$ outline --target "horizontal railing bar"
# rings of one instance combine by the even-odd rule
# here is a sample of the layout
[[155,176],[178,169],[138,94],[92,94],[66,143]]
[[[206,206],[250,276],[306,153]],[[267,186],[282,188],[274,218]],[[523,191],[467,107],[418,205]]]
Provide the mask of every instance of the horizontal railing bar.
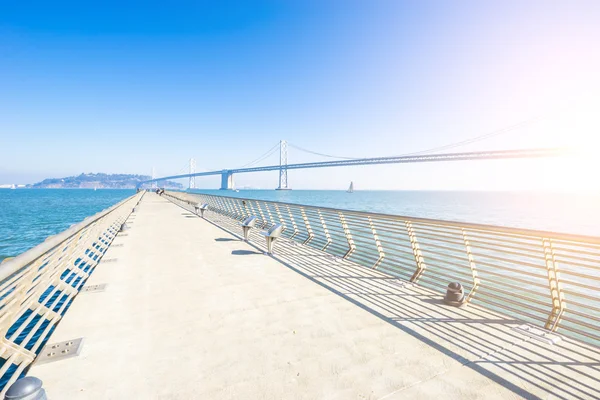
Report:
[[600,336],[598,335],[594,335],[584,331],[575,328],[565,324],[560,326],[560,329],[569,331],[582,336],[592,339],[596,341],[600,341]]
[[486,268],[482,269],[481,266],[489,267],[495,269],[501,269],[514,272],[514,273],[519,274],[530,276],[536,278],[547,279],[547,276],[539,274],[536,274],[532,272],[526,271],[504,266],[500,266],[496,264],[492,264],[478,259],[477,262],[477,269],[482,271],[486,271]]
[[479,277],[484,280],[488,281],[485,276],[490,275],[496,276],[503,279],[502,283],[504,284],[504,280],[509,280],[523,283],[529,285],[538,287],[544,289],[548,289],[547,279],[544,279],[545,283],[546,284],[542,284],[531,280],[526,280],[519,277],[518,276],[504,275],[500,273],[486,269],[477,269],[480,273]]
[[570,276],[583,278],[588,279],[594,281],[600,281],[600,276],[595,276],[576,272],[568,270],[563,269],[561,266],[560,271],[561,276]]
[[[561,257],[556,257],[557,262],[572,266],[576,266],[578,267],[591,269],[600,271],[600,266],[593,266],[588,264],[584,264],[579,262],[575,262],[568,260],[565,259]],[[576,259],[575,255],[573,258]],[[600,262],[600,261],[596,261],[597,263]]]
[[[569,316],[569,314],[565,313],[562,318],[563,321],[570,322],[579,326],[587,327],[588,328],[594,331],[595,327],[595,326],[584,321],[574,319]],[[566,323],[565,325],[561,325],[564,327],[564,326],[568,326]],[[590,317],[585,317],[588,318]]]
[[[535,248],[530,249],[522,248],[515,246],[507,245],[503,243],[499,242],[495,243],[486,242],[475,239],[470,238],[469,242],[470,242],[472,248],[492,251],[497,252],[513,254],[527,257],[544,259],[543,255],[543,248],[539,245]],[[519,250],[523,252],[524,253],[520,253]]]
[[478,260],[485,259],[490,259],[503,262],[525,266],[535,269],[545,270],[546,269],[544,265],[540,264],[539,265],[524,261],[490,255],[485,253],[477,253]]
[[[576,302],[571,299],[569,299],[569,305],[572,306],[578,306],[586,309],[587,310],[592,310],[598,312],[600,315],[600,307],[590,306],[592,305]],[[582,313],[571,307],[571,308],[567,309],[569,314],[574,314],[582,316],[582,317],[592,319],[596,321],[600,322],[600,316],[596,317],[590,314],[586,314]]]
[[[591,290],[598,290],[598,287],[596,287],[588,285],[573,281],[569,280],[561,279],[561,283],[564,285],[570,286],[574,286]],[[600,299],[597,300],[600,301]]]
[[[527,307],[528,308],[542,312],[544,312],[540,309],[536,309],[527,303],[528,302],[534,303],[543,306],[549,306],[547,307],[552,308],[551,302],[546,303],[541,301],[537,299],[526,296],[513,292],[509,292],[498,287],[494,286],[495,287],[487,287],[487,289],[492,290],[493,288],[494,294],[504,294],[509,297],[510,301],[512,302],[514,298],[517,298],[525,301],[525,303],[515,301],[514,304],[528,304]],[[514,288],[518,289],[518,287],[510,284],[506,284],[506,286],[511,286]],[[496,297],[501,297],[500,295]]]
[[[581,246],[575,246],[578,248],[574,249],[569,249],[557,246],[553,246],[553,249],[557,255],[559,255],[564,254],[561,252],[569,253],[569,254],[575,251],[582,254],[587,255],[598,257],[600,257],[600,249],[599,247],[597,252],[595,252],[584,250],[585,247]],[[599,260],[595,260],[596,263]]]
[[[582,243],[578,241],[568,240],[557,238],[556,239],[552,239],[552,241],[554,245],[575,246],[579,247],[582,246]],[[588,249],[591,250],[600,251],[600,244],[590,243],[584,243],[583,246]]]
[[406,244],[403,242],[393,242],[386,239],[388,238],[384,237],[379,240],[384,244],[391,246],[405,248],[409,252],[412,254],[412,249],[410,245],[410,243]]
[[[433,254],[455,260],[463,261],[469,263],[468,256],[461,257],[455,254],[453,254],[459,251],[455,249],[449,249],[443,246],[438,246],[431,244],[424,244],[420,241],[421,250],[428,255],[425,257],[430,257],[429,254]],[[453,253],[447,253],[431,250],[430,247],[434,247],[433,248],[452,251]]]
[[[444,270],[444,269],[434,265],[430,264],[429,263],[428,267],[432,266],[440,269],[434,273],[436,274],[435,275],[431,274],[427,274],[422,277],[423,280],[432,279],[437,279],[437,275],[444,276],[448,278],[452,281],[452,280],[456,280],[456,275],[453,275],[453,273],[457,273],[457,275],[461,275],[465,277],[466,278],[471,278],[469,275],[455,271]],[[448,282],[449,281],[445,281],[447,286]]]
[[[488,304],[495,308],[507,310],[517,315],[522,315],[534,320],[541,322],[545,324],[547,320],[547,316],[551,308],[539,313],[544,315],[543,317],[538,315],[531,314],[525,311],[521,308],[515,308],[511,307],[506,304],[506,299],[501,297],[491,295],[488,297],[499,299],[503,303],[498,303],[486,297],[478,295],[476,298],[477,302]],[[511,301],[507,302],[518,306],[522,306],[522,303],[518,303]]]

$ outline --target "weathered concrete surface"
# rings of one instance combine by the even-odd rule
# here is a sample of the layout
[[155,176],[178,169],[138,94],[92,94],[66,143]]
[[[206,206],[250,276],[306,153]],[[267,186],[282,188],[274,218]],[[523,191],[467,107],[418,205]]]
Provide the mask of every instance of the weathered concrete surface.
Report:
[[[551,347],[512,331],[519,322],[479,308],[455,309],[439,303],[439,296],[416,286],[401,286],[398,281],[347,262],[335,262],[315,250],[280,242],[275,259],[262,255],[262,243],[256,233],[252,236],[258,248],[240,241],[237,237],[157,196],[147,195],[131,220],[131,230],[116,239],[115,244],[104,257],[115,261],[100,263],[87,284],[109,283],[106,292],[80,294],[51,338],[51,343],[84,336],[85,343],[80,357],[34,366],[29,373],[42,379],[50,398],[89,399],[183,399],[200,398],[223,399],[286,399],[521,398],[599,398],[599,351],[568,340]],[[208,218],[236,234],[239,229],[231,220],[212,214]]]

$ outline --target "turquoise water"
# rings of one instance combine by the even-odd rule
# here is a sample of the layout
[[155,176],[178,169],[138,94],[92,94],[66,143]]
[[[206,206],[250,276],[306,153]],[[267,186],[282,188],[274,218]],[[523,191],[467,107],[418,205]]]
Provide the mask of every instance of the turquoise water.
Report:
[[[238,192],[225,192],[217,190],[197,190],[203,193],[278,201],[419,217],[461,221],[600,236],[600,214],[598,210],[600,195],[470,192],[401,191],[357,191],[351,194],[341,191],[294,190],[290,191],[258,190],[242,190]],[[48,236],[61,232],[86,217],[102,210],[133,194],[134,190],[101,190],[61,189],[29,190],[25,189],[9,190],[1,189],[0,194],[0,260],[17,255],[42,242]]]
[[47,237],[58,233],[66,229],[72,224],[82,221],[86,217],[92,215],[134,194],[134,190],[112,190],[50,189],[41,190],[25,189],[10,190],[6,189],[0,189],[0,262],[7,257],[13,257],[42,242]]
[[242,190],[238,192],[213,190],[194,190],[193,192],[236,197],[277,201],[318,206],[427,218],[486,224],[587,235],[600,236],[600,194],[563,194],[508,192],[462,192],[440,191],[356,191],[351,194],[341,191],[321,191],[299,190],[286,191],[264,190]]

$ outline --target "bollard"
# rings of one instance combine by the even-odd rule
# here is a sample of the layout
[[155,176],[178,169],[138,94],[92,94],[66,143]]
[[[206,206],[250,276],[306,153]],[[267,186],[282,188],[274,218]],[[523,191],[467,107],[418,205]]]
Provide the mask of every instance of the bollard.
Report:
[[448,285],[446,296],[444,298],[444,302],[449,305],[456,306],[461,306],[464,302],[464,292],[463,288],[461,284],[457,282],[453,282]]
[[123,232],[129,229],[129,228],[126,223],[123,223],[120,228],[120,232]]
[[196,214],[198,215],[199,214],[203,219],[205,211],[208,209],[208,204],[202,204],[196,203],[194,206]]
[[249,233],[250,231],[255,225],[257,218],[256,216],[250,216],[243,221],[241,225],[242,227],[244,239],[246,241],[250,240],[249,239]]
[[47,400],[46,393],[42,386],[43,382],[39,379],[32,376],[28,376],[18,380],[10,386],[5,396],[5,400]]
[[281,223],[276,224],[267,231],[260,232],[262,233],[260,234],[266,237],[267,249],[266,255],[273,255],[273,246],[275,242],[281,235],[283,227]]

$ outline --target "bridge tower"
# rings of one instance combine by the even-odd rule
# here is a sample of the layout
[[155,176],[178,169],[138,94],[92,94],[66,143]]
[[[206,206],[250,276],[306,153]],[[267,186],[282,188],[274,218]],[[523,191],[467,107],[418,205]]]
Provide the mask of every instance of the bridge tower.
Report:
[[234,182],[233,173],[229,170],[223,170],[221,173],[221,186],[220,190],[233,190],[234,188]]
[[[189,163],[189,172],[190,174],[194,174],[196,171],[196,162],[194,158],[190,158]],[[195,178],[194,176],[190,176],[189,179],[189,189],[195,189]]]
[[292,190],[288,186],[287,153],[287,141],[281,139],[280,144],[280,158],[279,181],[279,187],[275,190]]

